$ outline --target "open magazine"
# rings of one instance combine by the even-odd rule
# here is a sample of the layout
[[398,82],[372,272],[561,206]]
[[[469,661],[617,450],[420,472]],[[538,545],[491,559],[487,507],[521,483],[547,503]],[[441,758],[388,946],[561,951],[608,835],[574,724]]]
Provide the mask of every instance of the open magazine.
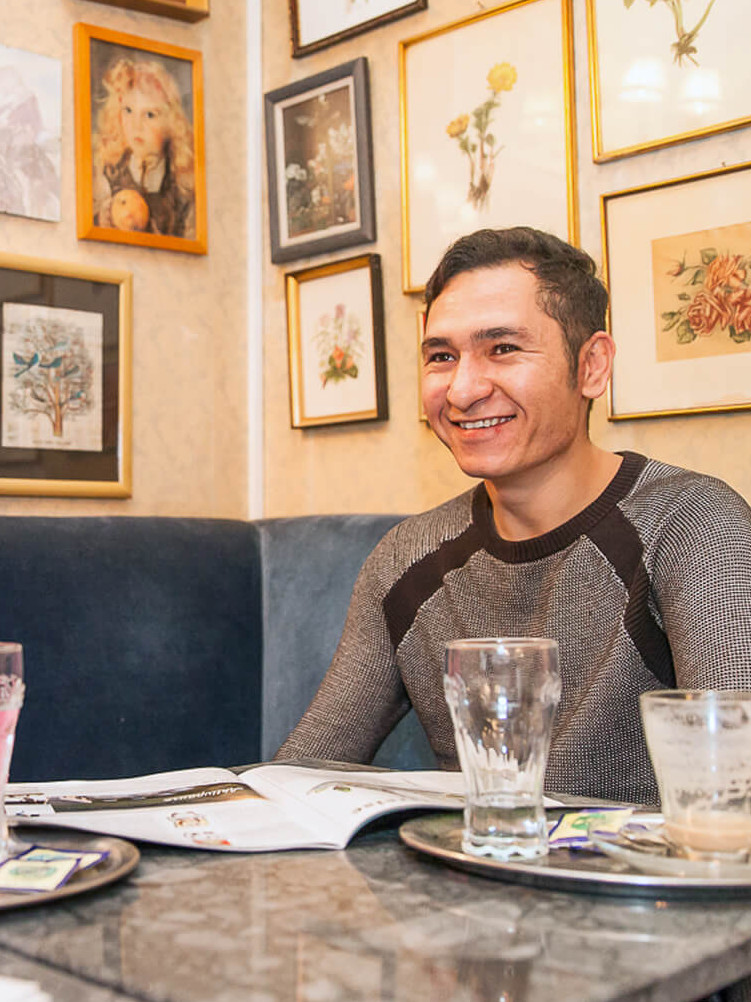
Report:
[[447,810],[463,808],[463,779],[460,772],[335,770],[309,766],[274,763],[252,767],[237,775],[230,770],[211,768],[176,771],[120,780],[76,781],[30,784],[8,783],[5,800],[7,814],[15,825],[41,825],[75,829],[162,844],[230,851],[266,851],[299,848],[343,849],[363,825],[390,812],[422,808]]

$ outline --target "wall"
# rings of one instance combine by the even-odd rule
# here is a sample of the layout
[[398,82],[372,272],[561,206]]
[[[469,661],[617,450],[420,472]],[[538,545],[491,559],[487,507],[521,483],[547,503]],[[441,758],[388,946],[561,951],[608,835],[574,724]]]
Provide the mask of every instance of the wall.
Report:
[[[246,255],[248,237],[246,179],[246,0],[214,1],[209,19],[191,25],[165,17],[140,14],[85,0],[2,0],[2,43],[63,60],[62,222],[50,223],[0,215],[0,251],[132,271],[134,278],[133,353],[133,497],[125,500],[0,498],[0,514],[67,514],[246,516],[248,503],[247,425],[248,421],[246,372],[248,331]],[[209,237],[209,254],[205,256],[76,239],[75,215],[72,26],[80,21],[203,51],[204,71]]]
[[[427,10],[305,58],[291,60],[287,6],[275,0],[263,0],[263,87],[265,91],[363,55],[369,59],[375,156],[378,242],[362,249],[380,253],[383,264],[390,420],[383,423],[308,430],[290,429],[283,268],[269,264],[268,236],[264,237],[265,429],[265,507],[268,515],[346,511],[411,512],[439,503],[470,483],[418,418],[415,316],[421,300],[401,293],[401,269],[398,41],[493,5],[475,0],[430,0]],[[586,36],[585,0],[574,0],[581,244],[600,262],[599,194],[751,159],[751,132],[747,129],[603,165],[592,163]],[[751,500],[751,470],[746,461],[746,450],[737,446],[751,430],[751,412],[610,423],[602,400],[594,408],[591,428],[594,441],[609,449],[629,448],[720,476]],[[288,271],[327,259],[321,258],[293,262]]]

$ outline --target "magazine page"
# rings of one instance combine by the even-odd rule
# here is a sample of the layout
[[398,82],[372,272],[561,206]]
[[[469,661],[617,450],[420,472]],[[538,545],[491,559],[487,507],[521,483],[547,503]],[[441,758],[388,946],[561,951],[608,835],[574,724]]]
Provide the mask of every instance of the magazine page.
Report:
[[462,774],[458,772],[436,771],[371,771],[358,769],[336,770],[308,766],[286,765],[282,762],[254,767],[240,774],[238,778],[252,784],[257,791],[275,801],[296,805],[295,810],[301,817],[310,818],[314,815],[320,816],[319,830],[343,848],[358,830],[368,822],[391,812],[423,808],[446,810],[461,810],[464,805],[464,787]]
[[298,804],[292,809],[265,796],[230,771],[221,769],[180,770],[123,780],[83,781],[31,784],[8,784],[6,796],[6,810],[12,824],[41,825],[77,829],[138,840],[187,847],[235,851],[262,851],[332,845],[321,831],[322,818],[317,812],[307,816]]

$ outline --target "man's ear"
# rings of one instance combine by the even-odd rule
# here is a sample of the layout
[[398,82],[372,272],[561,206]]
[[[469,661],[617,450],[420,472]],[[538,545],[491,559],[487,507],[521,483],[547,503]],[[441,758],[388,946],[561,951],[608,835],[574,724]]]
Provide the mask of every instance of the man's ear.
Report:
[[593,400],[599,397],[605,392],[612,370],[615,353],[615,344],[612,337],[604,330],[594,332],[581,348],[579,359],[579,385],[583,397]]

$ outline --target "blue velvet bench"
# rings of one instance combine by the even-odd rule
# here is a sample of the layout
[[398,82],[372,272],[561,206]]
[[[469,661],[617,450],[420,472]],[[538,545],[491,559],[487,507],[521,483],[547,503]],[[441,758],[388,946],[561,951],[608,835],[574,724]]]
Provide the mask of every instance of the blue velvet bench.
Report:
[[[68,778],[112,778],[205,765],[227,766],[269,759],[305,710],[327,667],[343,626],[351,587],[364,558],[398,516],[333,515],[251,521],[152,517],[0,517],[0,638],[24,644],[26,698],[19,722],[10,779],[17,781],[39,781]],[[380,749],[375,764],[401,768],[434,767],[435,762],[412,710]]]

